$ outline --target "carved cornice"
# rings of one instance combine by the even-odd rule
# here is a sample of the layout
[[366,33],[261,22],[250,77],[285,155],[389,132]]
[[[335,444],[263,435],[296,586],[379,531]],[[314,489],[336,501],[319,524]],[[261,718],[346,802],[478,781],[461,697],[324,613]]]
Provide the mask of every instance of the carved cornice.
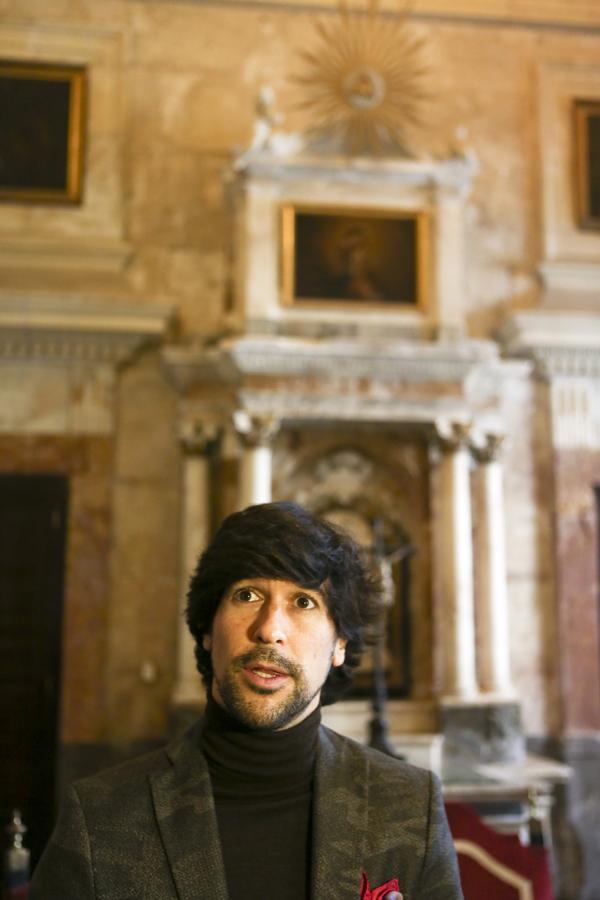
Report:
[[482,341],[462,341],[443,343],[408,341],[387,342],[383,341],[308,340],[274,336],[225,339],[217,347],[201,348],[167,347],[162,354],[173,382],[183,391],[195,384],[214,381],[235,383],[245,376],[261,376],[298,378],[305,377],[326,379],[339,378],[366,378],[380,381],[439,382],[463,382],[479,368],[499,363],[495,344]]
[[318,421],[337,422],[362,422],[374,424],[407,424],[428,428],[438,418],[464,420],[470,413],[464,398],[434,397],[424,402],[411,398],[392,398],[343,394],[332,389],[328,394],[323,393],[318,395],[296,391],[254,390],[244,389],[239,391],[239,398],[245,409],[250,410],[253,415],[265,415],[269,413],[287,421],[304,422]]
[[364,183],[420,187],[434,186],[463,194],[468,193],[479,167],[476,157],[469,153],[442,160],[393,159],[360,157],[350,159],[346,156],[318,155],[304,148],[302,135],[291,135],[274,136],[268,149],[248,150],[235,161],[234,166],[240,174],[260,180],[264,178],[270,181],[293,181],[320,178],[326,178],[328,183],[334,182],[358,184]]
[[[449,3],[438,0],[423,0],[418,5],[418,10],[410,15],[416,21],[440,20],[460,23],[462,20],[472,26],[485,27],[505,27],[508,23],[512,27],[574,28],[579,27],[587,33],[600,26],[600,13],[594,0],[581,0],[576,4],[557,4],[555,0],[539,0],[535,3],[511,4],[508,8],[505,0],[486,0],[485,4],[475,5],[467,0]],[[337,14],[339,9],[339,0],[219,0],[224,5],[263,9],[270,4],[278,8],[299,8],[303,11],[312,7],[320,13],[327,11]],[[379,7],[382,13],[398,14],[397,0],[380,0]],[[191,0],[201,6],[211,0]]]
[[532,359],[539,375],[546,378],[558,376],[600,377],[600,312],[572,312],[537,310],[515,314],[500,330],[499,338],[508,356]]
[[102,302],[85,298],[64,298],[59,300],[41,295],[0,295],[0,360],[47,361],[69,364],[101,364],[122,365],[144,345],[161,340],[166,336],[173,313],[170,308],[125,304],[116,301]]

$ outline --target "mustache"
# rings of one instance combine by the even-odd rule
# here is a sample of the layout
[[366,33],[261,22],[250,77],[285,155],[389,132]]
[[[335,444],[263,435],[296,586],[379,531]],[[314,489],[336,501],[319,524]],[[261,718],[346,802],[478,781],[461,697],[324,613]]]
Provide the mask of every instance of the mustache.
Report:
[[266,648],[262,649],[258,648],[240,655],[232,661],[236,669],[242,669],[253,663],[262,663],[266,665],[271,665],[285,672],[292,677],[297,678],[302,675],[302,671],[301,667],[284,657],[275,650]]

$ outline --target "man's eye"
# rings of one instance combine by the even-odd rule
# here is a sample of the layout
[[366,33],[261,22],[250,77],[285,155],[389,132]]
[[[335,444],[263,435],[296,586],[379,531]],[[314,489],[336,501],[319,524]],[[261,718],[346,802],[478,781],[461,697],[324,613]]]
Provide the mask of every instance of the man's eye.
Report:
[[296,598],[296,604],[299,608],[304,609],[311,609],[316,607],[315,601],[310,597],[306,595],[301,595]]
[[245,603],[256,602],[259,598],[258,594],[252,589],[250,588],[239,588],[235,593],[235,598]]

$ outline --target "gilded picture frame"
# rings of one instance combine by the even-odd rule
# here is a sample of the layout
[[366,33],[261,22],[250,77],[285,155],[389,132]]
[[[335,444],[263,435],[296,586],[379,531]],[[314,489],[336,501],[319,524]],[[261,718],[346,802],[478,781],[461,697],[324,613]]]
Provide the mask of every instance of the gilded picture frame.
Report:
[[575,100],[574,105],[575,186],[576,216],[578,226],[582,229],[600,231],[600,98],[593,100]]
[[283,304],[310,307],[402,309],[424,310],[426,303],[428,217],[424,211],[404,211],[294,204],[285,204],[281,211],[281,285]]
[[21,203],[55,203],[78,204],[82,198],[86,88],[85,67],[10,60],[0,60],[0,200]]

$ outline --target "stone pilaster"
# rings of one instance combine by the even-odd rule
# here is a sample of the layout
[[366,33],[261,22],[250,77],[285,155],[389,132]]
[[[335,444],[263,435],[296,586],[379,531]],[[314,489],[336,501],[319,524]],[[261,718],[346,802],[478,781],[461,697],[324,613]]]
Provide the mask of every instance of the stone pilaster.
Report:
[[197,705],[201,698],[200,680],[195,663],[193,640],[186,625],[184,616],[188,583],[200,555],[207,543],[210,535],[210,456],[220,435],[216,426],[199,423],[194,423],[185,428],[181,438],[183,453],[181,545],[180,584],[180,614],[178,618],[177,676],[172,703],[177,706]]

